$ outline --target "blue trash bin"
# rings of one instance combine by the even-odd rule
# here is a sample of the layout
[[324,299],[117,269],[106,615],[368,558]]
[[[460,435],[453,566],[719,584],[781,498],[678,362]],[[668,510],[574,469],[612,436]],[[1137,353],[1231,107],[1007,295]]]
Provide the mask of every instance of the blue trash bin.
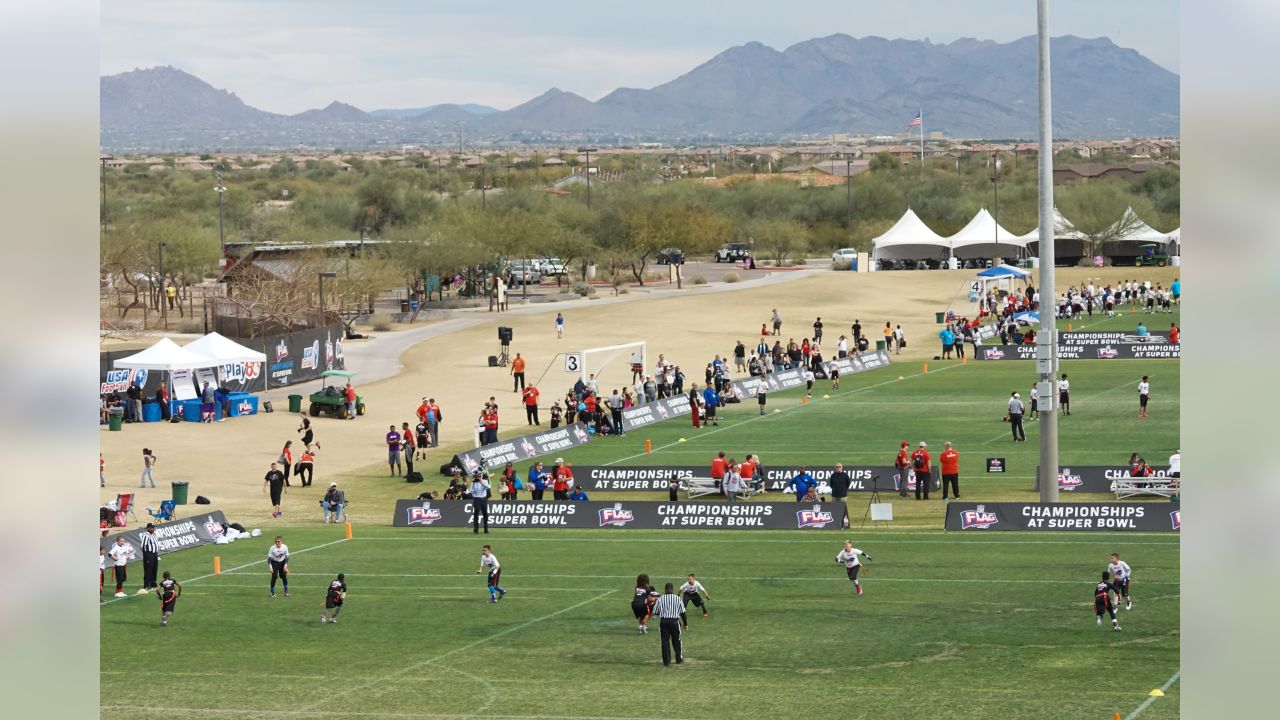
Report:
[[182,418],[186,421],[199,422],[201,419],[201,403],[199,399],[191,399],[182,402]]
[[415,313],[419,311],[420,304],[418,300],[410,300],[410,311]]
[[162,416],[160,404],[156,402],[147,402],[142,404],[142,420],[145,422],[157,422],[161,420]]

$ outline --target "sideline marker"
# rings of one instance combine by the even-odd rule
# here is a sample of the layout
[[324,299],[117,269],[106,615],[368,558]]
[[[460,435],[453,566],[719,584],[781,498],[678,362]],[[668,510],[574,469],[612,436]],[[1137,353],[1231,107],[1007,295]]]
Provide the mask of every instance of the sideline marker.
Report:
[[652,446],[651,439],[645,439],[645,454],[651,453]]
[[928,365],[927,363],[923,363],[922,375],[923,374],[927,374],[928,372]]
[[963,365],[967,364],[967,354],[966,356],[962,356],[961,360],[962,360],[961,364]]
[[1072,325],[1070,322],[1068,325],[1068,332],[1072,332]]
[[810,399],[808,395],[806,395],[802,397],[802,405],[806,405],[809,403],[809,399]]
[[1114,720],[1121,720],[1121,716],[1120,713],[1115,713],[1114,718]]
[[213,572],[216,576],[221,574],[221,565],[220,556],[215,555],[213,558]]
[[1158,688],[1152,690],[1149,694],[1150,697],[1164,697],[1164,692]]
[[350,522],[345,522],[345,531],[346,539],[351,540],[353,535],[352,526]]

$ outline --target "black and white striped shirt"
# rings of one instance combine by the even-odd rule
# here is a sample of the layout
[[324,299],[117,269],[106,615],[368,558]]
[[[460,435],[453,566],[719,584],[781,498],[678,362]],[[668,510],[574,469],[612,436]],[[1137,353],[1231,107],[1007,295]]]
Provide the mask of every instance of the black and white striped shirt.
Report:
[[143,532],[140,536],[140,544],[144,554],[159,554],[159,546],[158,541],[153,533]]
[[684,605],[681,599],[678,595],[672,593],[668,593],[661,596],[657,601],[652,613],[657,615],[662,619],[679,619],[684,613]]

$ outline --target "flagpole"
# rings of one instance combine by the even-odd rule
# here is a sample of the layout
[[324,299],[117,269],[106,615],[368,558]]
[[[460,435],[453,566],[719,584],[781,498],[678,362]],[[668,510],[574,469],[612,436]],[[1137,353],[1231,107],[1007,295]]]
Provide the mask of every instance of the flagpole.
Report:
[[923,177],[924,165],[924,159],[925,155],[924,150],[923,123],[923,116],[922,105],[919,110],[920,122],[920,146],[921,168],[921,174]]

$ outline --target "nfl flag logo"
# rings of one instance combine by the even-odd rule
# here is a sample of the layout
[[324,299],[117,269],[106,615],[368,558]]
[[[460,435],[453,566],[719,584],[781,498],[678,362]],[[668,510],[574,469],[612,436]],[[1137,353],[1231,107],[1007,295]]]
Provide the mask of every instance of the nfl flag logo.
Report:
[[419,507],[410,507],[407,511],[407,522],[409,526],[420,525],[430,526],[437,520],[441,519],[442,515],[439,509],[431,507],[430,502],[425,502]]
[[796,512],[798,528],[823,528],[834,521],[833,513],[822,510],[820,505],[814,505],[811,510],[802,510]]
[[985,505],[977,505],[975,510],[962,511],[961,516],[961,521],[962,529],[988,529],[993,525],[998,523],[998,516],[993,512],[985,512]]
[[634,515],[632,511],[623,509],[622,503],[615,503],[613,507],[609,508],[603,508],[598,511],[598,522],[600,527],[623,527],[628,523],[634,520]]
[[1180,510],[1169,513],[1170,515],[1172,530],[1180,530],[1181,520],[1180,514]]

